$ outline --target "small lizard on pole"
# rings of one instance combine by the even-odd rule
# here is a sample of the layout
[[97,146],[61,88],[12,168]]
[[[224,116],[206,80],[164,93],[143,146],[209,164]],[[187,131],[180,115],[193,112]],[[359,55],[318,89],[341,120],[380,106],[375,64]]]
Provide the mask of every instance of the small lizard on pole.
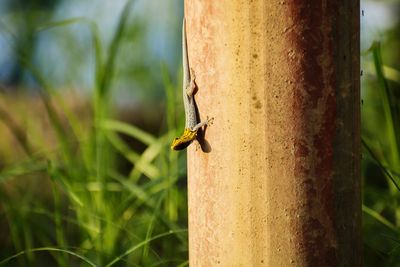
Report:
[[212,119],[208,119],[202,122],[198,122],[197,117],[196,110],[196,106],[194,98],[196,91],[195,75],[193,69],[189,68],[188,55],[187,49],[186,26],[185,19],[183,20],[182,35],[183,71],[183,96],[185,115],[185,127],[184,132],[181,136],[174,139],[171,145],[171,149],[176,150],[182,150],[189,146],[192,141],[196,139],[198,130],[202,127],[209,124]]

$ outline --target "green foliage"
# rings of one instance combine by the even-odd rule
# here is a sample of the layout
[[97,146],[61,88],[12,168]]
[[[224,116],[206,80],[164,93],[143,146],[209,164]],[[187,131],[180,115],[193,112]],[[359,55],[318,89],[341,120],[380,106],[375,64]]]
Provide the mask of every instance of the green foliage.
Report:
[[[31,74],[42,89],[40,95],[50,122],[50,128],[56,135],[56,150],[33,151],[22,137],[16,140],[25,147],[26,159],[0,169],[0,219],[7,222],[11,245],[0,251],[0,266],[128,266],[187,265],[186,197],[186,184],[179,181],[185,173],[182,155],[169,150],[170,142],[175,134],[177,122],[182,125],[183,118],[176,116],[177,85],[172,83],[165,67],[162,68],[167,105],[165,111],[166,131],[158,136],[132,125],[112,118],[110,99],[113,87],[113,77],[118,53],[122,38],[127,27],[127,21],[134,1],[129,0],[119,19],[118,26],[107,50],[103,50],[96,25],[84,18],[79,18],[49,23],[38,27],[37,31],[62,28],[75,24],[88,24],[91,33],[95,64],[92,119],[86,122],[67,107],[59,93],[47,82],[43,75],[23,53],[17,53],[20,64]],[[15,136],[21,136],[21,127],[7,115],[7,111],[0,110],[0,118]],[[127,140],[134,140],[141,143],[143,150],[134,150]],[[131,167],[129,171],[119,168],[119,162],[123,160],[129,162]],[[67,120],[62,117],[55,104],[60,107]]]
[[[399,96],[400,82],[395,78],[399,76],[400,72],[383,64],[381,44],[375,41],[364,57],[371,56],[374,68],[373,75],[369,81],[369,89],[365,94],[362,108],[363,132],[362,138],[363,152],[363,168],[364,186],[363,209],[364,215],[363,219],[364,255],[366,266],[399,266],[400,260],[400,157],[400,102]],[[385,71],[389,71],[391,75],[387,76]]]

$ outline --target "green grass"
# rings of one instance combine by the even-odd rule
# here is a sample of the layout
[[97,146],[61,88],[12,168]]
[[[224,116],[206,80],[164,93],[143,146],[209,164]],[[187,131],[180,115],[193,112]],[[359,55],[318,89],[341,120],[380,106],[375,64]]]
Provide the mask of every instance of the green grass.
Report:
[[[0,169],[0,217],[2,222],[6,222],[10,239],[7,247],[0,251],[0,266],[144,266],[187,265],[187,227],[186,184],[181,182],[185,174],[184,156],[169,149],[170,142],[176,134],[176,128],[183,123],[183,118],[176,115],[176,102],[179,84],[173,84],[165,67],[161,67],[166,95],[165,122],[164,130],[157,135],[113,118],[111,100],[114,73],[120,47],[134,1],[127,1],[110,44],[104,49],[99,37],[97,26],[87,19],[79,18],[53,22],[37,27],[37,33],[51,29],[60,31],[74,24],[89,25],[95,69],[91,118],[89,122],[80,119],[64,102],[61,96],[27,58],[21,50],[17,51],[19,61],[41,87],[40,96],[50,123],[50,129],[56,136],[56,149],[51,151],[32,151],[29,143],[23,137],[21,127],[8,112],[1,110],[0,117],[20,143],[25,149],[26,159]],[[134,150],[127,140],[139,141],[145,150]],[[121,169],[118,163],[122,159],[130,163],[131,170]],[[55,105],[62,108],[62,117]]]
[[[376,41],[366,53],[365,57],[370,57],[374,68],[370,70],[368,85],[369,90],[365,94],[362,109],[362,117],[363,175],[364,179],[363,198],[363,223],[364,257],[366,266],[399,266],[400,262],[400,160],[399,152],[400,148],[400,107],[398,98],[399,82],[396,78],[400,72],[383,64],[381,44]],[[390,81],[386,76],[384,70],[390,70]]]

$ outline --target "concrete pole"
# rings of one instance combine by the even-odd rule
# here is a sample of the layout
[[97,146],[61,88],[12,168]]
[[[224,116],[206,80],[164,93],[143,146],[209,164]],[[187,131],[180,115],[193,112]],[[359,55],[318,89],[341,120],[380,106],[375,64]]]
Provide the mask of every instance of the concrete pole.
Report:
[[361,214],[360,189],[359,45],[359,0],[288,0],[284,1],[258,0],[185,0],[185,8],[188,42],[189,63],[196,73],[198,89],[196,99],[201,118],[214,117],[214,124],[207,128],[201,148],[197,143],[188,148],[189,226],[189,266],[361,266],[360,221]]

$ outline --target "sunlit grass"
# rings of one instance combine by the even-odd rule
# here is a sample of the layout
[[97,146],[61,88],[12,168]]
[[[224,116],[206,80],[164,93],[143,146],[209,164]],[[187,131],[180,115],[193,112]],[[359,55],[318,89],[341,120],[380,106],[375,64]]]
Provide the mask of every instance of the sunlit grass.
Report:
[[[166,108],[163,117],[165,124],[162,133],[156,134],[147,132],[136,126],[114,119],[110,99],[112,94],[114,73],[118,53],[134,1],[127,1],[110,44],[106,47],[100,40],[97,25],[84,18],[76,18],[40,25],[36,31],[61,30],[74,24],[88,25],[92,38],[95,77],[90,116],[84,119],[63,102],[62,97],[22,51],[17,52],[21,65],[30,72],[41,89],[40,96],[48,118],[51,132],[55,135],[55,144],[50,151],[30,148],[30,143],[23,138],[21,126],[7,115],[9,111],[3,111],[2,120],[25,149],[26,158],[14,164],[0,168],[0,186],[1,216],[7,222],[12,246],[0,252],[0,266],[16,265],[23,266],[152,266],[170,263],[183,266],[187,264],[187,247],[185,183],[177,184],[185,173],[182,155],[170,150],[169,146],[178,124],[183,124],[181,115],[177,117],[176,102],[179,84],[173,84],[165,67],[161,67],[166,95]],[[138,151],[133,150],[127,139],[139,141],[146,149]],[[123,158],[133,166],[130,170],[120,170],[118,163]],[[23,187],[32,183],[35,187]]]

